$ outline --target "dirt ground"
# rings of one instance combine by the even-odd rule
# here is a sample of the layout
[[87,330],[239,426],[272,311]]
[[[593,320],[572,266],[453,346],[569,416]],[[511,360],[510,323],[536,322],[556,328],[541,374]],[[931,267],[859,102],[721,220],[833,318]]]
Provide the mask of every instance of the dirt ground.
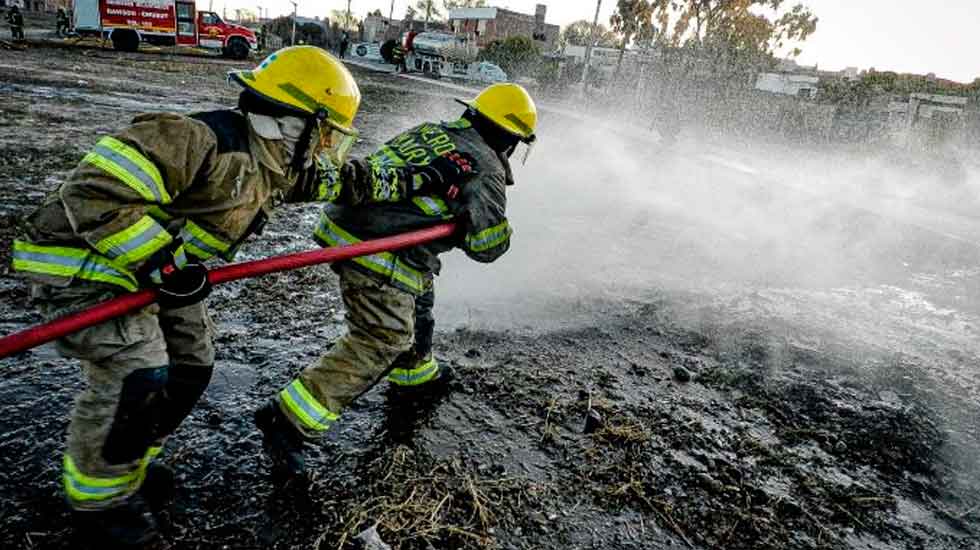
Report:
[[[976,245],[859,210],[809,222],[828,229],[870,227],[890,236],[887,247],[846,246],[851,284],[788,285],[774,274],[728,278],[721,253],[689,252],[694,233],[715,235],[717,249],[740,255],[759,253],[728,228],[699,227],[681,233],[672,219],[653,210],[649,218],[625,220],[633,233],[661,242],[658,257],[696,257],[703,273],[677,275],[711,283],[669,286],[643,268],[628,282],[606,282],[603,292],[580,294],[559,283],[521,305],[537,312],[525,317],[518,306],[484,303],[467,317],[450,289],[437,336],[437,356],[460,374],[448,395],[428,403],[390,402],[383,382],[353,406],[324,443],[311,447],[309,483],[280,485],[270,478],[250,413],[341,333],[342,307],[331,270],[321,267],[223,286],[208,300],[220,328],[216,376],[200,405],[168,445],[164,460],[178,471],[179,497],[166,523],[166,545],[180,549],[357,548],[354,536],[372,526],[394,548],[980,549],[980,385],[980,294]],[[2,335],[39,321],[22,282],[7,272],[17,220],[58,183],[99,136],[145,110],[195,111],[233,104],[237,93],[223,73],[240,65],[222,60],[35,47],[0,56],[0,322]],[[46,346],[0,362],[0,548],[73,549],[59,485],[61,450],[71,402],[82,384],[77,367]],[[354,69],[365,97],[358,123],[365,137],[354,153],[365,153],[398,128],[454,114],[451,94],[437,87]],[[316,204],[282,209],[262,237],[249,244],[241,260],[308,249]],[[513,197],[517,232],[535,220],[517,215],[539,206],[518,187]],[[718,194],[766,195],[771,212],[794,199],[773,199],[760,187],[733,187]],[[548,254],[530,240],[515,242],[517,260]],[[578,242],[581,225],[569,224],[557,240]],[[486,321],[510,307],[520,322]],[[545,116],[543,131],[566,128],[563,121]],[[512,263],[479,271],[489,281]],[[550,169],[547,156],[537,153],[538,175]],[[585,434],[590,410],[601,419]],[[894,269],[872,269],[884,257]]]

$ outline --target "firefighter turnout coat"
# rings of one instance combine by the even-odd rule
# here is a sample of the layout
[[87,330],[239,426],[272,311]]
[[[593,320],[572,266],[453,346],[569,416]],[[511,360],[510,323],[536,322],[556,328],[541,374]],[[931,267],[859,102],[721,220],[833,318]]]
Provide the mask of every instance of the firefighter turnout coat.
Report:
[[[508,158],[492,150],[466,119],[446,123],[425,123],[398,135],[362,161],[367,176],[358,188],[370,191],[370,199],[344,200],[341,184],[321,191],[321,196],[340,198],[326,205],[315,231],[315,239],[324,247],[344,245],[427,227],[450,220],[461,224],[456,238],[440,240],[393,252],[384,252],[351,260],[347,264],[370,276],[417,296],[422,294],[430,287],[433,275],[440,273],[441,264],[438,255],[458,246],[471,258],[480,262],[492,262],[508,250],[512,231],[505,214],[506,187],[514,183]],[[402,174],[406,169],[427,165],[437,156],[455,151],[468,152],[476,161],[476,175],[461,185],[461,191],[455,200],[429,195],[416,196],[405,200]]]
[[274,195],[291,187],[283,167],[287,164],[282,146],[255,135],[244,116],[234,111],[218,111],[187,116],[172,114],[152,114],[137,116],[132,125],[117,134],[101,138],[60,187],[25,220],[26,239],[14,242],[13,269],[28,274],[34,281],[54,286],[66,286],[73,281],[87,281],[132,291],[138,289],[134,273],[144,261],[178,237],[182,239],[185,251],[203,261],[215,257],[231,260],[244,239],[259,228]]

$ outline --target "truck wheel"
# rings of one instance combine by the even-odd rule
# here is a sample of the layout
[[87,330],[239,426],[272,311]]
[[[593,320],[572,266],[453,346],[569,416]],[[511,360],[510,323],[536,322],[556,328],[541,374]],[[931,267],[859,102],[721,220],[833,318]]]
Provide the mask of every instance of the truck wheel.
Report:
[[129,52],[134,52],[138,51],[140,39],[139,35],[136,32],[131,30],[122,29],[113,31],[111,35],[111,39],[114,49],[118,51]]
[[228,44],[223,51],[224,56],[230,58],[238,60],[243,60],[248,57],[250,50],[248,44],[243,38],[234,37],[229,40]]

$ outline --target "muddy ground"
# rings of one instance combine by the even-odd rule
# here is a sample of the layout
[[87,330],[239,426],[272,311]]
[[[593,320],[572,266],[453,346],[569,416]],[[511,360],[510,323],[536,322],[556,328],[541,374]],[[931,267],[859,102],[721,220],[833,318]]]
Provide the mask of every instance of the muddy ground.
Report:
[[[559,146],[577,151],[576,124],[546,113],[541,134],[557,136],[517,177],[536,182],[511,193],[514,249],[502,263],[473,271],[459,258],[451,258],[439,288],[437,356],[460,373],[449,394],[429,403],[390,403],[383,383],[356,404],[323,443],[312,448],[310,482],[283,486],[270,478],[250,412],[340,335],[342,309],[331,270],[316,268],[223,286],[209,299],[220,328],[216,377],[200,405],[167,446],[165,461],[178,471],[180,492],[165,533],[173,548],[354,548],[353,536],[375,524],[382,539],[399,548],[639,548],[980,549],[979,388],[980,326],[979,248],[969,238],[873,210],[837,208],[810,220],[783,214],[813,202],[730,163],[705,163],[703,149],[665,152],[633,144],[661,169],[684,174],[682,190],[664,186],[643,210],[594,212],[620,199],[596,194],[577,201],[562,187],[589,170],[547,156]],[[222,75],[238,65],[221,60],[33,47],[0,56],[0,260],[6,266],[17,220],[57,184],[98,137],[142,110],[198,111],[234,102],[235,94]],[[0,362],[0,548],[73,548],[59,486],[60,456],[71,400],[82,384],[77,367],[45,347]],[[361,154],[395,129],[455,112],[445,89],[354,69],[364,91]],[[285,208],[241,259],[307,249],[317,206]],[[38,322],[24,285],[4,269],[0,284],[0,334]],[[776,236],[715,221],[734,203],[743,217],[791,217]],[[785,235],[820,233],[847,237],[818,243],[835,261],[783,245]],[[622,241],[602,243],[617,259],[584,257],[597,243],[595,223],[622,227]],[[699,217],[663,205],[698,190],[710,192]],[[595,432],[583,433],[589,408],[602,417]]]

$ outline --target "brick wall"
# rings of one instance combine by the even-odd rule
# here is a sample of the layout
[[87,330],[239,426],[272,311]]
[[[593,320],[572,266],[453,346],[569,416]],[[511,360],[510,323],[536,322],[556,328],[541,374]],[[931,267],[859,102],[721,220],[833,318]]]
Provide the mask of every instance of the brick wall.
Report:
[[497,39],[504,39],[514,36],[523,36],[536,38],[535,42],[540,45],[543,51],[549,52],[555,49],[560,30],[560,26],[543,23],[543,17],[538,21],[534,15],[524,14],[503,9],[498,9],[498,14],[494,24],[494,32],[493,36]]
[[494,40],[502,40],[515,36],[523,36],[533,40],[539,45],[544,52],[550,52],[555,50],[560,30],[560,26],[544,23],[546,8],[539,4],[537,13],[533,15],[524,14],[500,8],[495,8],[497,16],[493,19],[456,19],[452,21],[453,30],[458,33],[476,37],[477,46],[482,48]]
[[20,7],[23,12],[28,13],[54,13],[62,3],[57,0],[0,0],[0,8],[16,5]]

